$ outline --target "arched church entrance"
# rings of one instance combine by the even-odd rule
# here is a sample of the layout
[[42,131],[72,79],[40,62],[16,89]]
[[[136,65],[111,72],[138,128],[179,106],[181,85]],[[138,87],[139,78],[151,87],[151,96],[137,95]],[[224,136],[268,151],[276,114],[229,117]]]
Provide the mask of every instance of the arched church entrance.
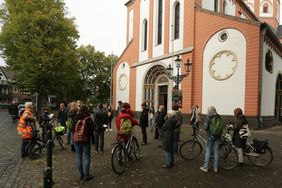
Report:
[[150,107],[154,107],[155,109],[160,105],[164,105],[167,110],[168,104],[168,98],[169,92],[168,94],[169,81],[167,76],[165,67],[164,67],[160,65],[155,65],[149,69],[145,77],[144,84],[144,100],[149,106]]
[[280,122],[282,122],[282,76],[280,73],[277,78],[276,85],[276,90],[275,107],[275,118]]

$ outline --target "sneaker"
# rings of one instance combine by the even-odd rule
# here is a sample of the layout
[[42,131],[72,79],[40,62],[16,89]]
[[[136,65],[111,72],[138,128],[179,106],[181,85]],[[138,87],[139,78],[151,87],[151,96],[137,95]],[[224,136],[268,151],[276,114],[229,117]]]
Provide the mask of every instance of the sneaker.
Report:
[[217,173],[218,172],[218,168],[214,168],[214,172]]
[[204,166],[200,167],[200,171],[201,170],[204,172],[208,172],[208,168]]
[[108,130],[112,131],[114,130],[110,129]]
[[147,145],[147,143],[143,142],[142,145]]
[[100,152],[97,150],[95,150],[94,153],[98,154]]

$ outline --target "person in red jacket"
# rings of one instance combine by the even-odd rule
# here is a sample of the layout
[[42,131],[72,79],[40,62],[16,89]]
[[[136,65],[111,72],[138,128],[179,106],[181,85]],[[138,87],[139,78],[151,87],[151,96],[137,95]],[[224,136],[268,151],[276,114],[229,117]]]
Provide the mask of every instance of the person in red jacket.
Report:
[[121,106],[121,110],[116,119],[117,135],[117,140],[118,142],[121,138],[126,141],[129,139],[130,135],[122,135],[118,134],[120,133],[121,123],[121,119],[126,118],[130,119],[132,126],[137,125],[139,124],[137,120],[134,117],[132,112],[130,108],[130,104],[128,103],[123,103]]

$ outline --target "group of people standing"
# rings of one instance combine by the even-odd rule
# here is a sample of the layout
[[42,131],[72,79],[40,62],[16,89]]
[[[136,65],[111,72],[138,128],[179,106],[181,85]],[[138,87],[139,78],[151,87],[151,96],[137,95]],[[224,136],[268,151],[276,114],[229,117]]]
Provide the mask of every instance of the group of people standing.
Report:
[[[63,103],[60,104],[59,112],[57,116],[59,123],[67,129],[67,139],[69,144],[71,144],[72,151],[76,152],[76,164],[80,175],[80,179],[87,181],[94,177],[89,172],[90,169],[91,145],[95,145],[95,153],[102,153],[104,150],[104,131],[111,130],[111,122],[113,118],[113,111],[111,106],[104,107],[102,104],[98,104],[92,119],[89,108],[80,101],[68,103],[67,109]],[[174,155],[178,153],[178,143],[180,139],[181,125],[183,122],[183,117],[177,104],[173,105],[171,110],[166,111],[162,104],[155,113],[153,106],[149,109],[145,102],[141,104],[142,110],[139,121],[135,119],[128,103],[123,103],[119,101],[117,112],[116,124],[117,128],[117,139],[121,138],[119,133],[122,118],[128,118],[132,125],[140,125],[142,133],[142,145],[148,145],[146,128],[150,125],[151,130],[154,130],[154,139],[161,139],[161,146],[165,152],[164,154],[165,164],[161,166],[164,168],[170,168],[174,166]],[[207,131],[207,139],[206,152],[204,164],[200,169],[207,173],[212,150],[214,153],[214,171],[217,172],[219,163],[221,136],[217,137],[212,135],[210,129],[211,123],[214,118],[220,116],[214,107],[210,105],[204,125],[204,129]],[[32,111],[33,107],[31,102],[27,102],[23,113],[20,117],[19,123],[17,128],[23,139],[21,150],[23,158],[25,155],[25,148],[29,140],[32,136],[32,130],[29,129],[26,123],[35,121]],[[233,143],[239,150],[239,163],[243,164],[243,151],[247,140],[240,137],[239,132],[242,126],[248,123],[240,108],[234,109],[235,121],[234,127],[229,128],[234,130],[233,139]],[[195,130],[199,124],[200,118],[199,108],[196,104],[192,109],[191,123],[193,127],[193,134],[195,134]],[[40,119],[44,118],[50,112],[45,107]],[[123,140],[130,138],[124,135]],[[46,129],[52,129],[50,127]]]

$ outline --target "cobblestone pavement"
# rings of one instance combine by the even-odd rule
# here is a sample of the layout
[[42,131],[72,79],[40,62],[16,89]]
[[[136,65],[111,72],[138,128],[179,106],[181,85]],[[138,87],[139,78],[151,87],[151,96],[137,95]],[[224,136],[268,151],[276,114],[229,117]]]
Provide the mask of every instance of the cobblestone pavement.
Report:
[[0,125],[0,158],[0,187],[12,187],[20,169],[22,162],[20,155],[19,149],[20,145],[20,138],[17,133],[16,128],[16,123],[12,123],[12,120],[7,111],[8,110],[2,110],[1,108],[0,113],[0,120],[1,118]]
[[[54,186],[59,188],[64,187],[153,187],[172,187],[170,188],[179,187],[186,188],[195,187],[199,188],[212,187],[225,187],[232,188],[243,187],[258,188],[263,187],[278,188],[282,187],[282,126],[253,132],[255,138],[268,138],[274,154],[273,163],[269,166],[261,168],[253,166],[246,157],[244,160],[245,165],[242,167],[237,167],[232,170],[226,170],[220,169],[218,173],[211,172],[207,173],[200,171],[199,167],[203,165],[204,155],[204,151],[198,159],[191,161],[184,161],[180,156],[176,156],[175,166],[170,169],[161,169],[164,159],[164,154],[162,149],[158,147],[161,141],[153,139],[153,134],[148,130],[148,145],[141,146],[141,160],[138,162],[133,160],[128,163],[128,167],[123,175],[119,176],[115,174],[112,170],[110,161],[112,144],[115,142],[115,131],[111,132],[105,132],[105,152],[97,154],[92,151],[90,172],[95,175],[94,179],[87,182],[80,181],[75,162],[75,155],[69,148],[65,151],[61,150],[59,146],[56,146],[53,151],[53,172]],[[46,151],[43,152],[41,158],[34,160],[27,158],[22,161],[15,152],[9,155],[11,163],[4,162],[12,169],[2,173],[2,158],[3,148],[1,139],[1,176],[0,187],[23,187],[27,188],[36,187],[43,187],[43,170],[46,165]],[[187,140],[191,134],[191,127],[184,124],[182,128],[181,141]],[[140,129],[136,126],[135,133],[140,143],[142,138]],[[11,136],[9,139],[20,140],[15,136]],[[19,145],[11,149],[18,150]],[[5,174],[9,175],[8,178]]]

